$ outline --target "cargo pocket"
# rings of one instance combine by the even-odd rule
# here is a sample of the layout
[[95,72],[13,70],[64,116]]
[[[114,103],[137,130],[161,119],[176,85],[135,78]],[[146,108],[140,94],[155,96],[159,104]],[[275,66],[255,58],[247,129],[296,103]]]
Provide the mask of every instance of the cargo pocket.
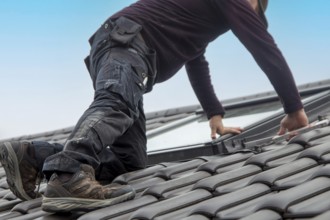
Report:
[[107,65],[103,65],[98,75],[97,80],[96,87],[97,85],[97,90],[103,89],[120,95],[126,103],[132,110],[136,110],[138,103],[142,98],[144,91],[144,87],[141,82],[141,78],[137,75],[129,63],[125,63],[115,59],[111,59]]
[[114,22],[114,27],[112,31],[110,32],[110,36],[111,40],[115,41],[123,45],[128,46],[132,41],[137,34],[142,30],[142,26],[136,23],[135,22],[124,17],[120,17],[115,21]]

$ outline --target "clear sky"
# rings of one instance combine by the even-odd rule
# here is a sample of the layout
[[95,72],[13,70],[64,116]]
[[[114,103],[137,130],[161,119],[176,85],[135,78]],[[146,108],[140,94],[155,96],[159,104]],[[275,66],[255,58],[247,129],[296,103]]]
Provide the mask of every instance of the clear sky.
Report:
[[[73,126],[91,102],[93,97],[93,91],[87,70],[84,65],[83,60],[89,51],[88,39],[107,17],[135,1],[132,0],[0,0],[0,7],[0,108],[0,139],[48,131]],[[270,0],[267,15],[269,23],[269,30],[287,60],[298,85],[330,78],[330,0]],[[206,55],[210,63],[213,84],[220,100],[272,90],[270,83],[255,63],[251,56],[233,35],[229,32],[210,44]],[[177,75],[165,83],[156,85],[152,93],[145,95],[145,111],[147,112],[194,104],[198,104],[183,69]]]

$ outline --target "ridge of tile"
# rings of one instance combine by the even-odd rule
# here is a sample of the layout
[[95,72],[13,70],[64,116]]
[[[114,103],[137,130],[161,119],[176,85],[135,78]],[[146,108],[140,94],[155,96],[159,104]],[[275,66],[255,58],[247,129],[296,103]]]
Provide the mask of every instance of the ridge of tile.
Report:
[[330,164],[326,164],[328,165],[320,166],[320,169],[319,169],[314,173],[311,175],[310,179],[314,179],[315,178],[324,176],[325,177],[330,177]]
[[9,212],[5,213],[1,213],[0,218],[0,220],[6,220],[16,218],[21,216],[22,214],[23,213],[15,212]]
[[326,220],[330,219],[330,210],[328,211],[323,213],[315,217],[310,219],[311,220]]
[[3,197],[0,201],[0,212],[4,211],[9,210],[19,203],[22,201],[18,199],[12,200],[8,200],[4,198]]
[[131,219],[142,219],[149,220],[153,219],[158,216],[180,209],[184,208],[208,199],[212,197],[211,193],[205,190],[201,189],[197,189],[183,195],[181,195],[168,199],[159,202],[142,208],[136,211],[132,214]]
[[318,171],[321,167],[322,166],[317,166],[297,173],[281,179],[275,181],[274,184],[275,188],[278,189],[286,189],[291,188],[298,185],[313,179],[313,174]]
[[302,158],[300,159],[292,162],[288,164],[285,164],[280,166],[263,172],[256,175],[249,183],[250,184],[256,183],[258,182],[266,184],[271,187],[274,187],[274,182],[280,179],[284,178],[302,171],[313,167],[318,165],[316,161],[312,159],[308,158]]
[[307,157],[311,158],[317,161],[321,162],[321,157],[325,154],[330,153],[330,144],[328,143],[322,143],[324,144],[317,145],[309,148],[301,152],[298,156],[298,158]]
[[163,168],[156,171],[153,176],[156,177],[160,177],[166,180],[172,179],[171,178],[171,176],[175,174],[184,172],[190,170],[196,169],[200,165],[205,163],[205,160],[201,158],[195,158],[195,159],[175,165],[168,167]]
[[19,212],[23,214],[29,213],[27,212],[31,209],[33,209],[41,206],[42,202],[42,198],[39,198],[31,200],[27,201],[24,201],[20,203],[13,207],[11,211],[18,212]]
[[330,191],[328,191],[323,193],[307,199],[298,203],[288,207],[287,214],[286,212],[285,217],[289,218],[296,217],[313,217],[330,209],[330,201],[329,199],[330,195]]
[[230,171],[212,176],[205,179],[201,180],[194,185],[192,189],[203,189],[207,190],[211,192],[214,192],[217,187],[233,182],[234,182],[241,179],[258,173],[262,171],[261,168],[255,165],[247,165],[240,168]]
[[161,183],[155,185],[150,187],[145,191],[144,191],[142,195],[152,195],[156,197],[161,199],[164,198],[164,193],[165,193],[171,190],[180,188],[185,186],[194,184],[196,182],[201,180],[201,179],[209,177],[211,175],[207,172],[203,171],[199,171],[193,173],[189,175],[186,175],[183,177],[171,180]]
[[330,135],[330,126],[329,126],[321,128],[312,130],[306,133],[298,135],[290,140],[288,144],[294,143],[299,144],[303,146],[312,146],[311,142],[317,139],[319,139],[323,137],[328,136]]
[[205,216],[198,214],[193,214],[195,215],[191,215],[182,219],[183,220],[209,220],[209,218]]
[[203,164],[197,168],[197,171],[204,171],[208,172],[212,174],[216,173],[216,170],[220,168],[240,162],[245,161],[245,160],[253,155],[254,154],[249,152],[247,153],[237,153],[225,156],[226,157],[220,157],[211,161],[207,162]]
[[286,190],[281,191],[277,194],[274,195],[267,200],[260,204],[257,210],[266,209],[270,209],[276,211],[280,213],[284,213],[290,205],[293,205],[297,203],[310,198],[314,196],[322,193],[326,191],[330,190],[330,179],[326,177],[320,177],[296,186]]
[[[54,215],[52,213],[46,212],[40,209],[42,208],[40,207],[33,210],[29,210],[31,211],[23,215],[15,217],[12,217],[16,220],[33,220],[38,219],[40,218],[45,220],[48,219],[54,219]],[[61,219],[61,220],[72,219],[77,219],[70,216],[63,216],[62,214]],[[58,214],[57,216],[59,216]]]
[[230,208],[222,210],[216,213],[216,219],[239,219],[252,214],[255,213],[257,207],[262,203],[269,197],[270,197],[277,193],[275,192],[271,192],[267,194],[266,194],[248,201],[244,203],[236,205]]
[[181,220],[187,216],[191,209],[193,209],[198,206],[199,203],[197,203],[190,206],[189,206],[176,210],[170,212],[159,216],[157,216],[152,220]]
[[235,181],[230,183],[225,184],[217,187],[214,192],[213,194],[216,195],[220,195],[229,193],[242,188],[246,187],[251,179],[254,178],[255,175],[251,175],[251,176],[246,177]]
[[147,196],[141,196],[140,198],[128,201],[124,203],[120,203],[112,206],[96,210],[85,214],[80,217],[79,220],[101,219],[111,219],[117,216],[135,211],[141,207],[145,207],[146,206],[154,203],[158,201],[156,197],[149,195],[145,195]]
[[150,178],[146,178],[135,180],[131,182],[128,183],[128,185],[132,186],[135,190],[138,194],[149,187],[154,186],[152,185],[159,184],[165,182],[165,180],[161,178],[157,177],[152,177]]
[[257,183],[248,186],[242,189],[223,195],[212,198],[200,203],[197,207],[190,212],[190,215],[195,214],[201,214],[211,218],[216,216],[216,213],[220,211],[243,203],[271,192],[271,189],[266,185],[261,183]]
[[266,220],[264,219],[271,220],[278,220],[282,219],[281,215],[276,212],[272,210],[264,209],[265,210],[261,210],[250,215],[242,218],[239,220]]
[[270,161],[278,159],[282,157],[290,155],[301,151],[304,149],[301,145],[297,144],[290,144],[281,147],[278,149],[265,152],[258,154],[252,156],[246,160],[245,165],[248,164],[254,164],[260,166],[263,170],[267,169],[267,163]]
[[113,182],[123,184],[127,184],[127,183],[137,179],[140,179],[144,177],[151,176],[157,171],[160,169],[164,168],[164,165],[157,164],[147,168],[140,170],[127,173],[121,175],[117,177],[113,180]]
[[269,160],[266,164],[267,169],[269,169],[281,166],[282,165],[290,163],[296,160],[298,155],[299,155],[300,152],[296,152],[298,153],[294,153],[277,159],[270,161]]

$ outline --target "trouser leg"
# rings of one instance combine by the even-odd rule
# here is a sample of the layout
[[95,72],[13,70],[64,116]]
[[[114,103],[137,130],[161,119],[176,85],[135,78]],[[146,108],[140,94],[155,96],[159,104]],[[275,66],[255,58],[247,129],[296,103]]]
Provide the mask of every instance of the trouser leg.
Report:
[[[112,161],[118,160],[117,166],[123,166],[126,170],[126,164],[122,161],[124,157],[136,157],[139,155],[131,155],[129,150],[120,151],[114,144],[128,130],[140,117],[143,112],[139,106],[142,101],[142,97],[144,89],[141,83],[144,79],[134,70],[138,68],[147,71],[142,59],[137,55],[132,53],[124,48],[120,48],[106,53],[100,60],[96,69],[96,77],[93,79],[95,87],[95,96],[93,102],[80,119],[74,129],[67,141],[63,151],[48,158],[45,162],[43,170],[47,176],[56,171],[73,173],[78,171],[81,163],[85,163],[91,165],[96,170],[101,162],[101,152],[108,148],[115,152],[109,156],[114,158]],[[145,126],[145,121],[141,119],[140,123],[134,125],[138,126]],[[118,145],[121,146],[125,145],[125,142]],[[142,143],[135,147],[142,147]],[[123,155],[118,154],[123,152]]]
[[145,168],[147,163],[146,142],[146,137],[145,116],[143,110],[142,99],[139,105],[139,111],[140,113],[138,119],[134,121],[134,124],[121,136],[110,146],[105,148],[99,155],[100,160],[101,164],[96,171],[96,177],[98,180],[111,181],[117,176],[124,173],[140,169]]

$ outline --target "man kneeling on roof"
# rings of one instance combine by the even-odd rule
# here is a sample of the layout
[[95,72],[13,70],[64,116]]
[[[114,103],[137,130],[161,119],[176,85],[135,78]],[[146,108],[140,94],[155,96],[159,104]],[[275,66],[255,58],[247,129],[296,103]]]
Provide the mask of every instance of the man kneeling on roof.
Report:
[[143,94],[151,91],[154,84],[169,80],[180,68],[185,66],[191,85],[208,117],[211,130],[211,138],[229,133],[238,134],[243,131],[240,127],[225,127],[222,122],[225,112],[215,93],[211,82],[208,64],[204,56],[207,45],[230,29],[251,54],[269,79],[281,100],[286,114],[281,123],[280,134],[303,127],[309,124],[290,69],[267,29],[267,22],[264,12],[267,6],[267,0],[140,0],[111,16],[92,36],[89,41],[91,48],[90,54],[85,61],[92,80],[95,92],[94,100],[79,120],[64,146],[42,142],[11,142],[3,143],[0,149],[1,161],[5,169],[9,186],[15,195],[23,200],[31,200],[41,195],[34,191],[39,178],[43,176],[49,180],[43,196],[42,209],[50,212],[84,210],[92,210],[135,198],[135,191],[131,186],[115,184],[105,185],[100,183],[110,182],[118,175],[143,168],[147,165],[145,116],[143,109]]

